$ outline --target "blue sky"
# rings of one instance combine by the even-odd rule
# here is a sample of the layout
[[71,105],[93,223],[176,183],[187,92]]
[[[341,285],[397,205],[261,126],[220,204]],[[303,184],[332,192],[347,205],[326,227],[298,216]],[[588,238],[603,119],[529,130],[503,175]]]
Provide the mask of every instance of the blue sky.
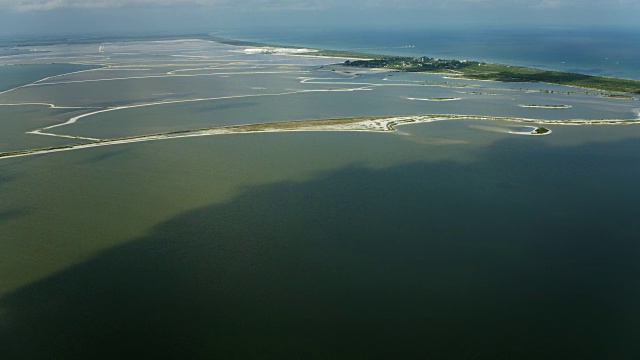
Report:
[[636,18],[640,11],[640,0],[384,0],[235,0],[8,0],[0,0],[0,35],[89,33],[112,32],[181,32],[210,31],[229,28],[258,27],[298,27],[399,26],[414,27],[505,26],[549,27],[556,26],[594,27],[609,26],[638,27]]

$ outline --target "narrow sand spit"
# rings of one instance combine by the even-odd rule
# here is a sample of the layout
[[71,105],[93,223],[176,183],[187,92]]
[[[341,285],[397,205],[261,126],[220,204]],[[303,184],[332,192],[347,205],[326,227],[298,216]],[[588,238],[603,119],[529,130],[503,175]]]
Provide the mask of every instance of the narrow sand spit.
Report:
[[[92,142],[38,149],[23,150],[0,153],[2,159],[59,152],[114,145],[181,138],[231,134],[268,133],[285,132],[320,131],[351,131],[374,132],[394,132],[397,126],[448,120],[474,120],[507,121],[525,123],[568,125],[606,124],[610,125],[621,124],[633,124],[640,123],[640,119],[630,120],[614,119],[598,120],[547,121],[536,119],[463,115],[430,114],[388,117],[371,117],[306,120],[271,123],[263,123],[201,129],[180,131],[113,139],[99,140],[95,139],[74,137],[67,135],[56,135],[77,139],[94,140]],[[531,131],[507,131],[510,133],[520,135],[548,135],[551,131],[541,134],[535,134],[536,126],[530,126]],[[36,130],[31,132],[46,135],[57,136],[54,134],[40,133]]]

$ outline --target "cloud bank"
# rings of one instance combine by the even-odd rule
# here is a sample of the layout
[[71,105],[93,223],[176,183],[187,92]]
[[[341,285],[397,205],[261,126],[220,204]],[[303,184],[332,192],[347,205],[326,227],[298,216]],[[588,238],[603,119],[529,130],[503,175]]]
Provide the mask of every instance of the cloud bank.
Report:
[[336,9],[345,7],[367,9],[385,8],[406,9],[414,8],[418,9],[439,8],[466,8],[470,7],[485,8],[519,8],[548,9],[579,7],[601,7],[605,9],[615,7],[631,7],[640,8],[640,2],[633,0],[375,0],[361,1],[351,4],[343,0],[209,0],[0,0],[0,9],[24,11],[45,11],[68,8],[85,9],[97,9],[118,8],[132,6],[144,7],[149,6],[191,6],[227,8],[232,8],[238,10],[293,10]]

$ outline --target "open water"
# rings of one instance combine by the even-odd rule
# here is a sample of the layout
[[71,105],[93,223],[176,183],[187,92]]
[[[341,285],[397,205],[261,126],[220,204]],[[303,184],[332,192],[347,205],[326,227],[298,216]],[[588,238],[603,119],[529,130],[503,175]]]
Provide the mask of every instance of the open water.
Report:
[[[397,133],[342,133],[338,132],[250,134],[168,140],[0,160],[0,357],[4,359],[178,359],[360,359],[383,358],[493,359],[637,359],[640,355],[640,228],[637,209],[640,202],[640,125],[596,126],[547,126],[554,132],[548,136],[519,136],[507,133],[522,127],[519,123],[464,120],[402,126]],[[504,86],[492,90],[502,95],[480,97],[457,93],[464,100],[447,102],[408,101],[405,97],[450,96],[456,88],[377,87],[367,91],[303,93],[285,97],[256,97],[205,103],[163,105],[103,113],[62,130],[84,135],[118,136],[190,126],[383,113],[448,112],[549,117],[632,117],[639,101],[595,96],[529,93]],[[285,74],[211,78],[211,82],[178,78],[75,83],[24,88],[7,94],[0,101],[51,101],[67,105],[95,106],[165,100],[159,88],[179,89],[172,96],[201,97],[207,94],[356,87],[347,82],[390,83],[383,75],[369,74],[348,81],[349,75],[319,72],[313,76],[345,80],[341,85],[300,84],[298,71],[316,71],[317,64],[287,65]],[[22,135],[0,137],[3,150],[78,141],[73,139],[32,140],[24,131],[65,120],[81,111],[33,106],[0,106],[2,130]],[[347,37],[324,42],[332,48],[371,48],[371,43]],[[569,110],[520,108],[516,104],[554,101],[575,105]],[[76,80],[105,78],[107,71],[82,73]],[[148,66],[135,74],[158,75],[161,71]],[[413,73],[392,81],[425,81]],[[252,40],[278,41],[274,35],[255,36]],[[318,45],[302,37],[298,45]],[[603,68],[603,73],[615,73],[618,68]],[[24,74],[24,84],[34,80]]]
[[637,41],[640,36],[640,31],[632,29],[614,29],[593,27],[581,28],[472,28],[447,28],[443,29],[426,27],[403,29],[369,28],[365,29],[351,28],[338,29],[332,28],[319,29],[315,28],[301,29],[294,31],[277,30],[245,31],[222,32],[230,37],[281,44],[312,46],[321,48],[350,50],[371,53],[393,54],[407,56],[426,56],[447,59],[462,59],[493,62],[596,75],[640,79],[640,71],[637,65],[640,60],[640,48]]

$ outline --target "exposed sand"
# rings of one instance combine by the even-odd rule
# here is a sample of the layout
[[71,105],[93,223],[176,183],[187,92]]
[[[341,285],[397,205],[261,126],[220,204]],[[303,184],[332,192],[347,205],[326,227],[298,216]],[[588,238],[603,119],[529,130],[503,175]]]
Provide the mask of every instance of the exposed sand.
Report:
[[525,104],[520,104],[517,106],[525,108],[534,108],[553,109],[567,109],[573,107],[570,105],[543,105]]
[[[507,121],[525,123],[564,125],[609,124],[633,124],[640,123],[640,119],[631,120],[615,119],[593,120],[549,121],[535,119],[466,115],[430,114],[426,115],[417,115],[384,117],[347,118],[293,121],[273,123],[251,124],[154,134],[124,138],[102,140],[83,138],[94,142],[39,149],[32,149],[0,153],[0,159],[4,159],[97,147],[181,138],[231,134],[314,131],[352,131],[375,132],[394,132],[397,126],[448,120],[476,120]],[[519,135],[550,135],[551,130],[543,134],[533,133],[538,126],[531,126],[532,131],[508,131],[508,133]],[[79,138],[74,136],[42,133],[37,130],[32,132],[43,135]]]
[[418,98],[409,97],[405,98],[408,100],[421,101],[455,101],[462,100],[462,98],[450,98],[446,97],[440,98]]
[[243,52],[247,54],[271,54],[282,55],[301,54],[319,52],[315,49],[299,48],[289,48],[267,47],[254,47],[252,48],[246,48]]

